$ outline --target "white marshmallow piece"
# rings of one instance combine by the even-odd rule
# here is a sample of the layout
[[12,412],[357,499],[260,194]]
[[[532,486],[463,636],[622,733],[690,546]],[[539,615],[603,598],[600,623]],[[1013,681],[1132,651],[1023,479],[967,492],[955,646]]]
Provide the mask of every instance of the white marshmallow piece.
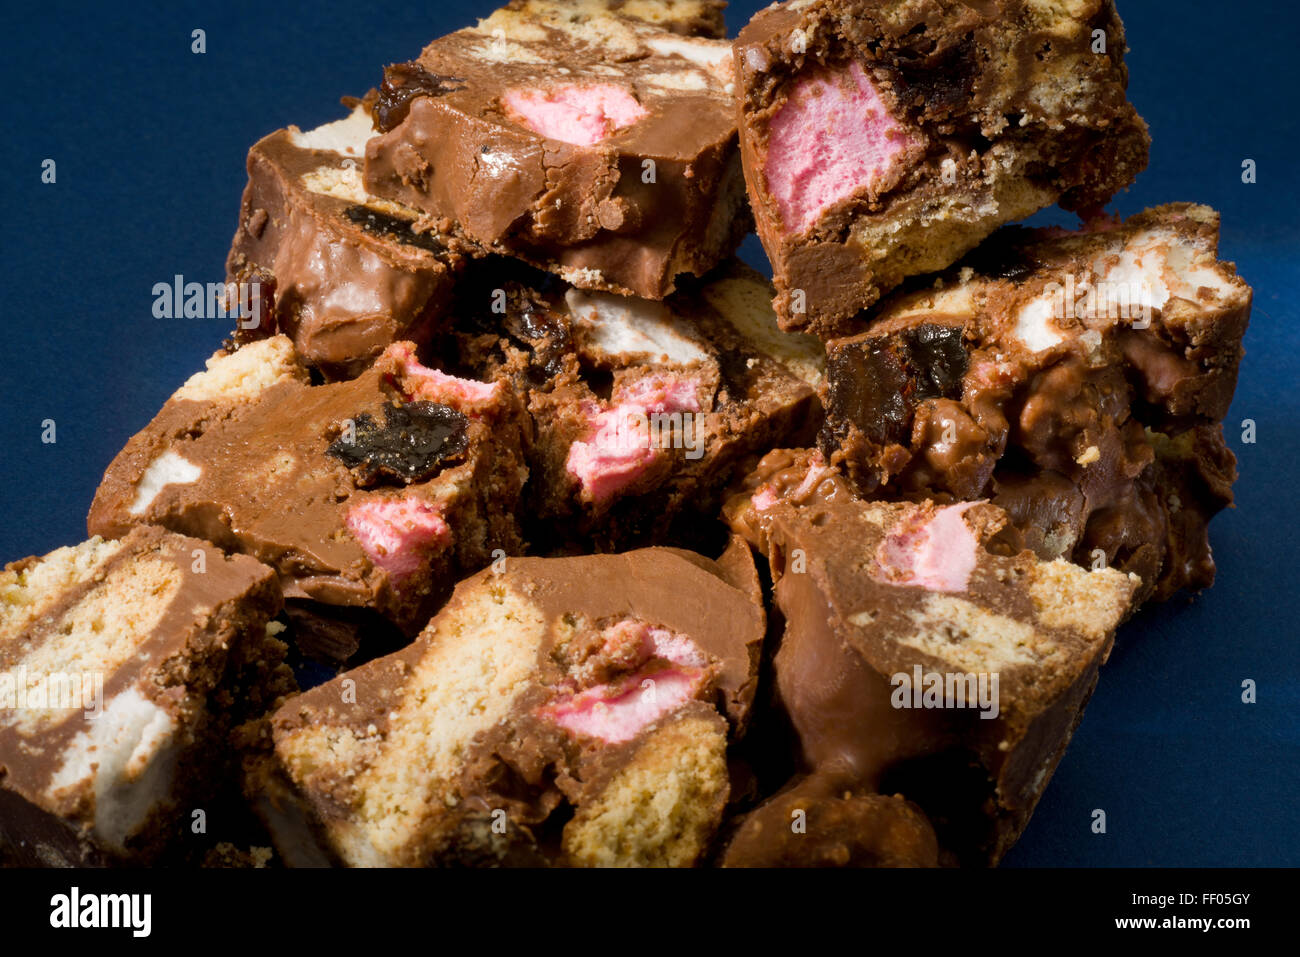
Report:
[[137,493],[133,503],[128,510],[130,515],[139,515],[145,512],[164,487],[173,484],[189,484],[198,480],[202,473],[200,468],[173,451],[167,450],[150,463],[136,486]]
[[643,357],[663,363],[687,364],[707,359],[708,355],[698,342],[687,336],[668,308],[661,302],[596,292],[585,292],[572,287],[566,294],[565,299],[583,346],[600,357],[627,360]]

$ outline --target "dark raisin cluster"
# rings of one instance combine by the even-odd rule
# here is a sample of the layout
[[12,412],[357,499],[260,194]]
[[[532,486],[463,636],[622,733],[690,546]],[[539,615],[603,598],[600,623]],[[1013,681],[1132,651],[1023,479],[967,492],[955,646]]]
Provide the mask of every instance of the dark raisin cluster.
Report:
[[382,426],[368,413],[361,413],[354,418],[354,434],[345,433],[327,447],[327,452],[353,470],[360,485],[370,485],[387,479],[407,484],[427,480],[449,464],[464,457],[468,444],[468,421],[463,414],[447,406],[427,401],[417,401],[398,406],[388,401],[384,409],[385,422]]

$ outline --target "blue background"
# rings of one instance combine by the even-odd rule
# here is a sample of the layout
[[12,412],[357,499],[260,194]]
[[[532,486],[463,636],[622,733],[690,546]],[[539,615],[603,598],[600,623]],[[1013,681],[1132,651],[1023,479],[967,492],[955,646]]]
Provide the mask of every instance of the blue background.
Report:
[[[291,8],[241,2],[134,4],[129,14],[98,3],[7,4],[3,62],[7,145],[3,193],[6,288],[2,301],[5,359],[0,364],[0,562],[83,539],[84,516],[104,466],[229,332],[224,320],[152,318],[153,286],[178,274],[200,282],[219,280],[237,216],[246,150],[260,135],[293,122],[305,128],[342,116],[338,96],[363,93],[378,81],[382,64],[412,58],[428,40],[489,13],[491,1],[365,5],[324,0]],[[1142,613],[1124,628],[1088,713],[1009,865],[1299,865],[1300,675],[1297,652],[1294,502],[1298,439],[1297,180],[1300,14],[1282,2],[1120,1],[1130,44],[1131,97],[1150,125],[1154,143],[1149,168],[1113,206],[1125,216],[1157,202],[1195,200],[1216,206],[1223,214],[1222,252],[1255,288],[1255,309],[1227,439],[1241,461],[1237,508],[1220,515],[1212,529],[1219,583],[1192,602],[1184,597]],[[735,2],[727,14],[732,35],[760,4]],[[1099,807],[1108,815],[1105,835],[1090,832],[1091,812]],[[1240,702],[1244,679],[1258,683],[1258,704]],[[57,183],[41,184],[41,162],[57,161]],[[1258,183],[1242,184],[1242,161],[1256,160]],[[190,52],[194,28],[206,30],[206,54]],[[56,422],[57,443],[40,442],[44,419]],[[1242,444],[1243,419],[1256,422],[1257,442]],[[761,249],[751,238],[743,255],[765,266]],[[1040,214],[1038,221],[1068,221],[1057,212]]]

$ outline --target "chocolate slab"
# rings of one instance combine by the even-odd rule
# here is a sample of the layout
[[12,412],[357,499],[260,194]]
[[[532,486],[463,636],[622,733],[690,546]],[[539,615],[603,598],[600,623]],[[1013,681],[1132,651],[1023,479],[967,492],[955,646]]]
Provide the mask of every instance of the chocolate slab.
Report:
[[754,596],[732,586],[740,553],[731,550],[727,569],[704,558],[661,548],[614,555],[510,559],[463,582],[415,643],[287,702],[270,722],[275,753],[249,776],[249,792],[270,827],[281,855],[292,865],[412,866],[431,863],[580,864],[692,864],[705,852],[726,798],[725,740],[745,726],[752,701],[765,614]]
[[366,145],[365,189],[453,224],[472,241],[555,272],[578,287],[660,299],[672,291],[680,273],[703,274],[731,252],[749,226],[730,95],[730,46],[721,40],[687,37],[619,16],[533,16],[520,9],[504,9],[473,27],[433,41],[414,62],[388,67],[375,109],[377,135]]
[[0,835],[6,854],[25,866],[92,866],[182,859],[188,848],[190,810],[205,808],[220,829],[218,795],[238,756],[231,743],[234,727],[274,706],[278,696],[295,689],[282,663],[285,649],[267,625],[282,605],[274,571],[245,556],[227,557],[209,543],[141,526],[116,543],[99,540],[10,564],[0,574]]
[[735,41],[738,119],[747,186],[759,233],[775,272],[776,308],[784,326],[831,336],[854,332],[857,314],[909,276],[946,268],[999,226],[1057,202],[1071,211],[1098,208],[1145,168],[1149,141],[1146,126],[1126,99],[1125,37],[1112,0],[1059,4],[1006,0],[977,3],[938,0],[886,5],[870,0],[802,0],[772,5],[755,16]]
[[796,730],[803,767],[830,777],[856,793],[899,794],[925,811],[949,860],[995,864],[1022,831],[1073,732],[1140,581],[1109,567],[1088,572],[1063,560],[1044,562],[1021,547],[1004,511],[986,503],[886,503],[865,501],[814,452],[771,452],[726,509],[733,528],[767,556],[786,629],[774,658],[778,698]]
[[519,457],[528,427],[516,398],[502,387],[445,376],[419,364],[410,343],[394,343],[356,380],[312,386],[287,337],[277,336],[214,356],[207,371],[191,378],[110,464],[87,519],[93,533],[115,537],[144,522],[205,538],[228,550],[247,553],[276,568],[289,600],[374,610],[413,636],[460,575],[489,563],[495,555],[522,551],[515,510],[527,471]]
[[1006,508],[1032,548],[1044,558],[1069,557],[1085,565],[1107,562],[1142,576],[1145,594],[1165,598],[1184,587],[1205,588],[1215,577],[1205,529],[1213,515],[1230,503],[1235,466],[1219,426],[1233,395],[1251,303],[1251,290],[1217,254],[1218,215],[1205,206],[1171,204],[1079,233],[1012,228],[998,233],[952,270],[881,302],[864,333],[830,341],[821,451],[866,493],[887,498],[990,499]]
[[368,111],[358,104],[346,118],[305,132],[295,127],[271,133],[252,147],[247,160],[249,180],[241,202],[239,225],[227,261],[228,281],[258,283],[263,294],[257,325],[242,320],[238,336],[244,340],[282,333],[291,337],[301,359],[335,379],[357,374],[395,340],[426,341],[448,305],[456,275],[472,250],[455,238],[442,235],[420,220],[419,211],[369,195],[361,183],[365,144],[372,132]]

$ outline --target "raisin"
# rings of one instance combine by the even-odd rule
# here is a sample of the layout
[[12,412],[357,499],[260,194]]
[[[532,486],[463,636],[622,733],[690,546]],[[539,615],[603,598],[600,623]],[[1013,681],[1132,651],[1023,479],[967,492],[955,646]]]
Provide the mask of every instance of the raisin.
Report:
[[530,296],[524,296],[516,309],[508,311],[505,324],[507,334],[533,353],[533,365],[545,377],[550,378],[560,374],[564,368],[564,357],[572,349],[568,326],[546,306],[536,301]]
[[463,88],[463,79],[429,73],[414,62],[392,64],[384,69],[384,76],[372,112],[374,128],[384,134],[400,124],[407,117],[412,99],[421,96],[437,96]]
[[[908,398],[911,383],[905,361],[888,341],[870,340],[853,346],[846,345],[831,352],[828,358],[828,383],[826,431],[836,433],[856,425],[872,442],[880,445],[905,442],[910,430],[912,405]],[[841,436],[827,434],[828,450],[833,450]]]
[[344,212],[349,220],[369,234],[393,240],[402,244],[417,247],[435,254],[441,253],[446,249],[432,234],[415,232],[408,221],[391,216],[364,205],[351,205]]
[[867,438],[878,445],[903,444],[909,441],[916,403],[929,398],[958,398],[969,362],[961,327],[926,323],[885,336],[868,337],[856,342],[846,342],[830,352],[828,359],[827,423],[824,434],[827,447],[832,450],[849,426],[856,426]]
[[923,324],[903,333],[908,347],[908,360],[914,372],[917,399],[945,397],[954,398],[960,395],[963,379],[969,366],[969,355],[963,341],[963,331],[960,327],[932,324]]
[[352,469],[360,485],[369,485],[386,478],[409,484],[429,479],[447,465],[463,457],[468,447],[468,421],[463,414],[447,406],[427,401],[416,401],[399,406],[389,402],[384,407],[385,424],[380,426],[369,413],[361,413],[354,418],[355,436],[342,436],[329,445],[326,451]]

